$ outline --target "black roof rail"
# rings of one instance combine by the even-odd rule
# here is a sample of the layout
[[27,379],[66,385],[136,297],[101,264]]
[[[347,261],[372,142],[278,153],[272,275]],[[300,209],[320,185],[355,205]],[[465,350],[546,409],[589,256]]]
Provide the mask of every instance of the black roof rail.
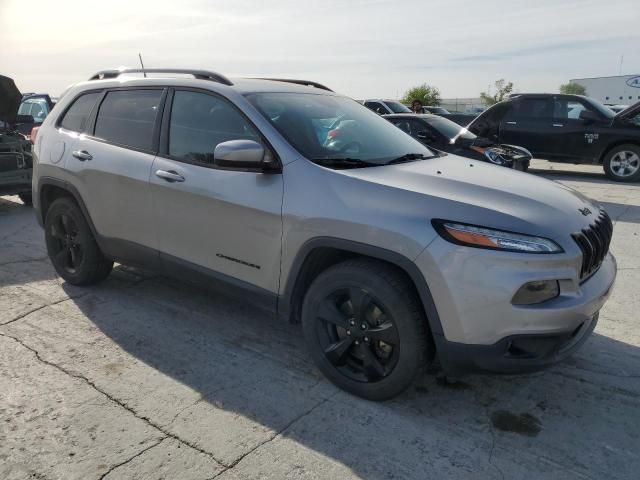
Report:
[[319,83],[312,81],[292,79],[272,78],[259,78],[261,77],[255,79],[273,81],[290,83],[322,89],[327,91],[334,92],[331,89]]
[[125,68],[121,69],[105,70],[98,72],[88,79],[93,80],[111,79],[116,78],[120,75],[130,73],[159,73],[182,74],[187,74],[192,75],[197,79],[214,81],[229,86],[233,84],[228,78],[221,74],[215,72],[203,70],[164,68]]

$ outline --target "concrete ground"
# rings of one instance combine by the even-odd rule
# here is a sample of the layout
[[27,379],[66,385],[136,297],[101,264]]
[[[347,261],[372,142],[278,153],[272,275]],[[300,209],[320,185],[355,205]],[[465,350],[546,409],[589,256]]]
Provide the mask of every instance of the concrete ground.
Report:
[[442,385],[428,374],[400,398],[384,403],[371,403],[343,393],[324,380],[307,357],[299,326],[285,325],[240,302],[216,296],[167,279],[119,266],[105,283],[92,288],[75,288],[58,279],[46,256],[43,235],[32,214],[16,197],[0,198],[0,479],[37,479],[369,479],[637,479],[640,471],[640,241],[640,187],[608,182],[597,167],[568,167],[536,162],[533,171],[576,188],[601,202],[617,222],[612,247],[620,268],[617,284],[594,335],[572,359],[543,373],[518,376],[473,375],[454,385]]

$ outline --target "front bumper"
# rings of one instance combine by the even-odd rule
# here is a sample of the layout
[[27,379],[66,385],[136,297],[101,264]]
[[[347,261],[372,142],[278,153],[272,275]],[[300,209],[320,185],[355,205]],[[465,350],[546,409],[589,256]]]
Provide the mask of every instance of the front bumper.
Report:
[[[416,260],[429,286],[439,318],[438,325],[431,326],[439,358],[445,371],[451,375],[470,370],[487,370],[497,372],[513,372],[539,369],[558,361],[575,351],[587,338],[596,325],[598,313],[610,295],[617,271],[615,259],[611,254],[607,255],[596,273],[582,283],[577,277],[581,263],[581,254],[577,252],[558,255],[528,255],[498,252],[455,246],[437,238]],[[536,305],[513,305],[510,300],[523,283],[536,280],[557,280],[560,286],[560,296]]]

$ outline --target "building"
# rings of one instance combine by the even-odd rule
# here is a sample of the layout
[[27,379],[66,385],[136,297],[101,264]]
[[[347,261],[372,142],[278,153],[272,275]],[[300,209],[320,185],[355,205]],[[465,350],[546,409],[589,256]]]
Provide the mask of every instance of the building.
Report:
[[629,75],[575,79],[571,79],[569,83],[575,83],[585,87],[587,96],[592,97],[605,104],[619,104],[630,105],[640,101],[640,74],[638,75]]

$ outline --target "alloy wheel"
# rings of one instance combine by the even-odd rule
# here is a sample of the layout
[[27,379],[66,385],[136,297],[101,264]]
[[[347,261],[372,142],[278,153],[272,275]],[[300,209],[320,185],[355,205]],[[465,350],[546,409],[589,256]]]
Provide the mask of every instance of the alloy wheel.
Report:
[[83,250],[79,237],[79,230],[77,225],[71,216],[63,214],[59,214],[51,225],[49,233],[53,241],[51,242],[52,252],[52,259],[67,272],[71,274],[75,274],[80,266],[84,257]]
[[610,159],[610,166],[611,170],[616,176],[623,177],[628,177],[634,175],[640,168],[640,157],[634,151],[623,150],[617,153]]
[[400,344],[398,330],[386,306],[364,289],[356,287],[350,287],[333,292],[321,302],[317,312],[316,332],[326,358],[341,374],[355,381],[370,383],[380,381],[391,373],[398,361]]

